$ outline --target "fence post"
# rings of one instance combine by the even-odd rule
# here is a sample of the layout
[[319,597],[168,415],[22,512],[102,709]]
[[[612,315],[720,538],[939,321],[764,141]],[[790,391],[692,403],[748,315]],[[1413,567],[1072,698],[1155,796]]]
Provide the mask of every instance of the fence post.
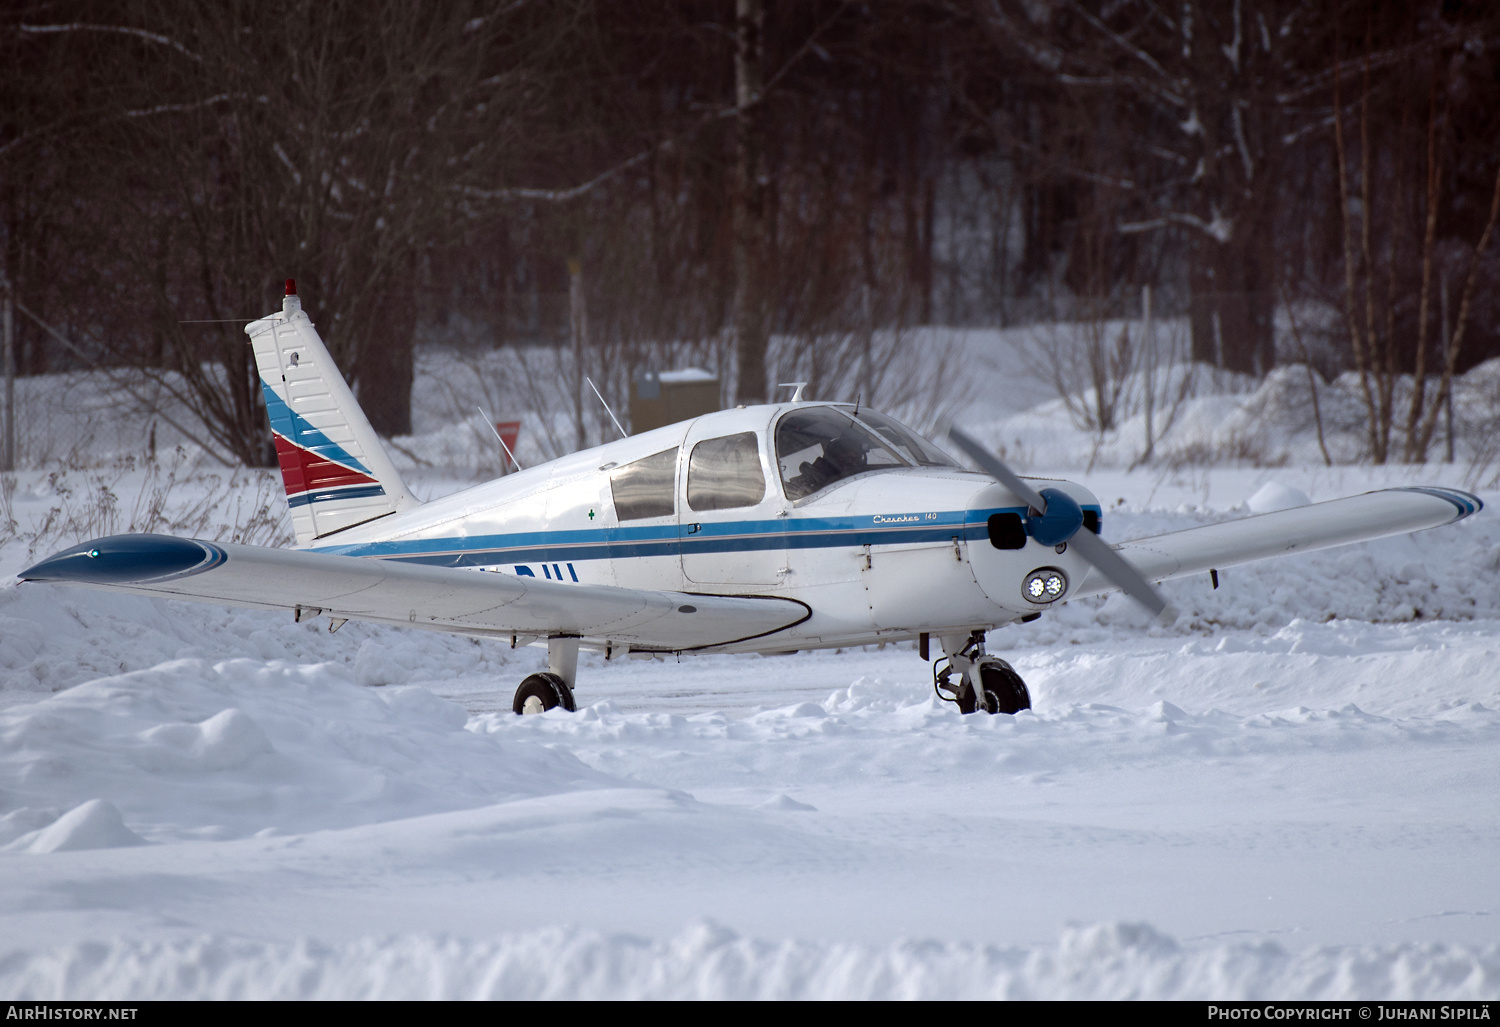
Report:
[[1142,342],[1144,351],[1145,381],[1144,411],[1146,444],[1140,463],[1148,463],[1154,455],[1154,420],[1156,353],[1152,306],[1152,289],[1148,283],[1142,287],[1142,315],[1143,321]]
[[1454,448],[1453,382],[1447,371],[1450,350],[1448,292],[1445,271],[1440,273],[1440,298],[1443,347],[1444,374],[1448,379],[1449,386],[1445,398],[1445,424],[1446,432],[1445,463],[1453,464],[1455,459]]
[[4,409],[3,436],[0,440],[0,471],[12,472],[16,469],[15,408],[15,381],[14,310],[12,286],[8,275],[0,275],[0,337],[2,337],[0,359],[3,364],[4,390]]
[[576,450],[584,450],[586,442],[584,419],[584,382],[585,374],[583,360],[587,334],[586,312],[581,261],[578,257],[568,260],[570,279],[570,326],[575,378],[573,393],[576,434]]
[[862,345],[859,390],[864,402],[873,405],[873,335],[874,319],[870,284],[866,280],[861,286],[861,341]]

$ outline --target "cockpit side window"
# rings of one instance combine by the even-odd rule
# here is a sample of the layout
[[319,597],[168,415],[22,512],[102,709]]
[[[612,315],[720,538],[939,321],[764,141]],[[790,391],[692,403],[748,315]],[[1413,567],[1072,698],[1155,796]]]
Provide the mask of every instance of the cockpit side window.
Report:
[[957,467],[953,459],[926,438],[893,418],[881,413],[866,409],[853,414],[856,419],[870,428],[912,463],[922,466]]
[[756,434],[751,432],[700,441],[693,447],[689,461],[687,480],[687,503],[693,511],[708,511],[753,506],[761,502],[765,495],[766,483],[760,460]]
[[788,499],[800,499],[843,479],[871,470],[908,466],[907,462],[874,433],[833,408],[824,407],[790,413],[781,419],[776,431],[776,450],[782,482]]
[[675,511],[675,478],[677,447],[635,461],[613,472],[609,478],[617,519],[623,521],[672,515]]

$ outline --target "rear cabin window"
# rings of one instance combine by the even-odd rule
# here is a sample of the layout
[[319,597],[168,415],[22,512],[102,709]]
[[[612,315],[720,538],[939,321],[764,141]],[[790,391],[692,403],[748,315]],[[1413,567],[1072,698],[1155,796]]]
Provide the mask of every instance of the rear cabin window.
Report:
[[667,516],[675,512],[675,476],[677,449],[673,448],[635,461],[613,472],[610,479],[613,500],[617,517],[621,521]]
[[872,470],[910,466],[901,456],[874,433],[837,410],[825,408],[794,412],[783,417],[776,430],[777,459],[787,499],[800,499],[843,479]]
[[765,495],[766,483],[760,460],[756,433],[747,432],[703,441],[694,445],[689,461],[687,481],[687,499],[689,507],[695,511],[709,511],[753,506],[761,502]]

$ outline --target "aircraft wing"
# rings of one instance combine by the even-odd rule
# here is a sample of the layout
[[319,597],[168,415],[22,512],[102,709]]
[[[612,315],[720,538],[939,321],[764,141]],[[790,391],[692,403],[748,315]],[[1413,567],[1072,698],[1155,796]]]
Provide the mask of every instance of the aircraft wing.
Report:
[[571,635],[644,649],[680,651],[717,646],[768,635],[805,620],[811,613],[804,604],[787,599],[704,595],[520,578],[504,574],[145,534],[106,537],[70,548],[20,573],[23,581],[60,582],[154,596],[255,608],[304,612],[474,635],[527,636]]
[[[1161,581],[1266,558],[1321,549],[1444,525],[1474,514],[1484,506],[1477,497],[1454,489],[1424,487],[1389,489],[1121,543],[1114,548],[1151,581]],[[1117,587],[1092,570],[1069,596],[1073,598],[1114,591]]]

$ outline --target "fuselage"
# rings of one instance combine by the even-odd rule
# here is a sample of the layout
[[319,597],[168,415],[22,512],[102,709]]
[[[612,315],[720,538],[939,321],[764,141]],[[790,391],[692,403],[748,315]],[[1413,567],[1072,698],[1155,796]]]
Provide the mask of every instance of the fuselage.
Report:
[[[1034,613],[1067,594],[1036,602],[1021,593],[1025,576],[1042,566],[1060,569],[1068,579],[1081,582],[1088,569],[1069,554],[1026,537],[1020,548],[998,548],[992,519],[999,515],[1027,516],[1026,506],[987,476],[962,470],[920,437],[876,413],[858,414],[852,405],[800,403],[763,405],[720,411],[565,456],[317,541],[307,549],[356,557],[396,560],[580,583],[703,594],[777,596],[805,603],[811,615],[793,628],[720,648],[772,652],[983,630]],[[1070,482],[1045,482],[1068,493],[1097,520],[1100,508],[1092,493]]]

